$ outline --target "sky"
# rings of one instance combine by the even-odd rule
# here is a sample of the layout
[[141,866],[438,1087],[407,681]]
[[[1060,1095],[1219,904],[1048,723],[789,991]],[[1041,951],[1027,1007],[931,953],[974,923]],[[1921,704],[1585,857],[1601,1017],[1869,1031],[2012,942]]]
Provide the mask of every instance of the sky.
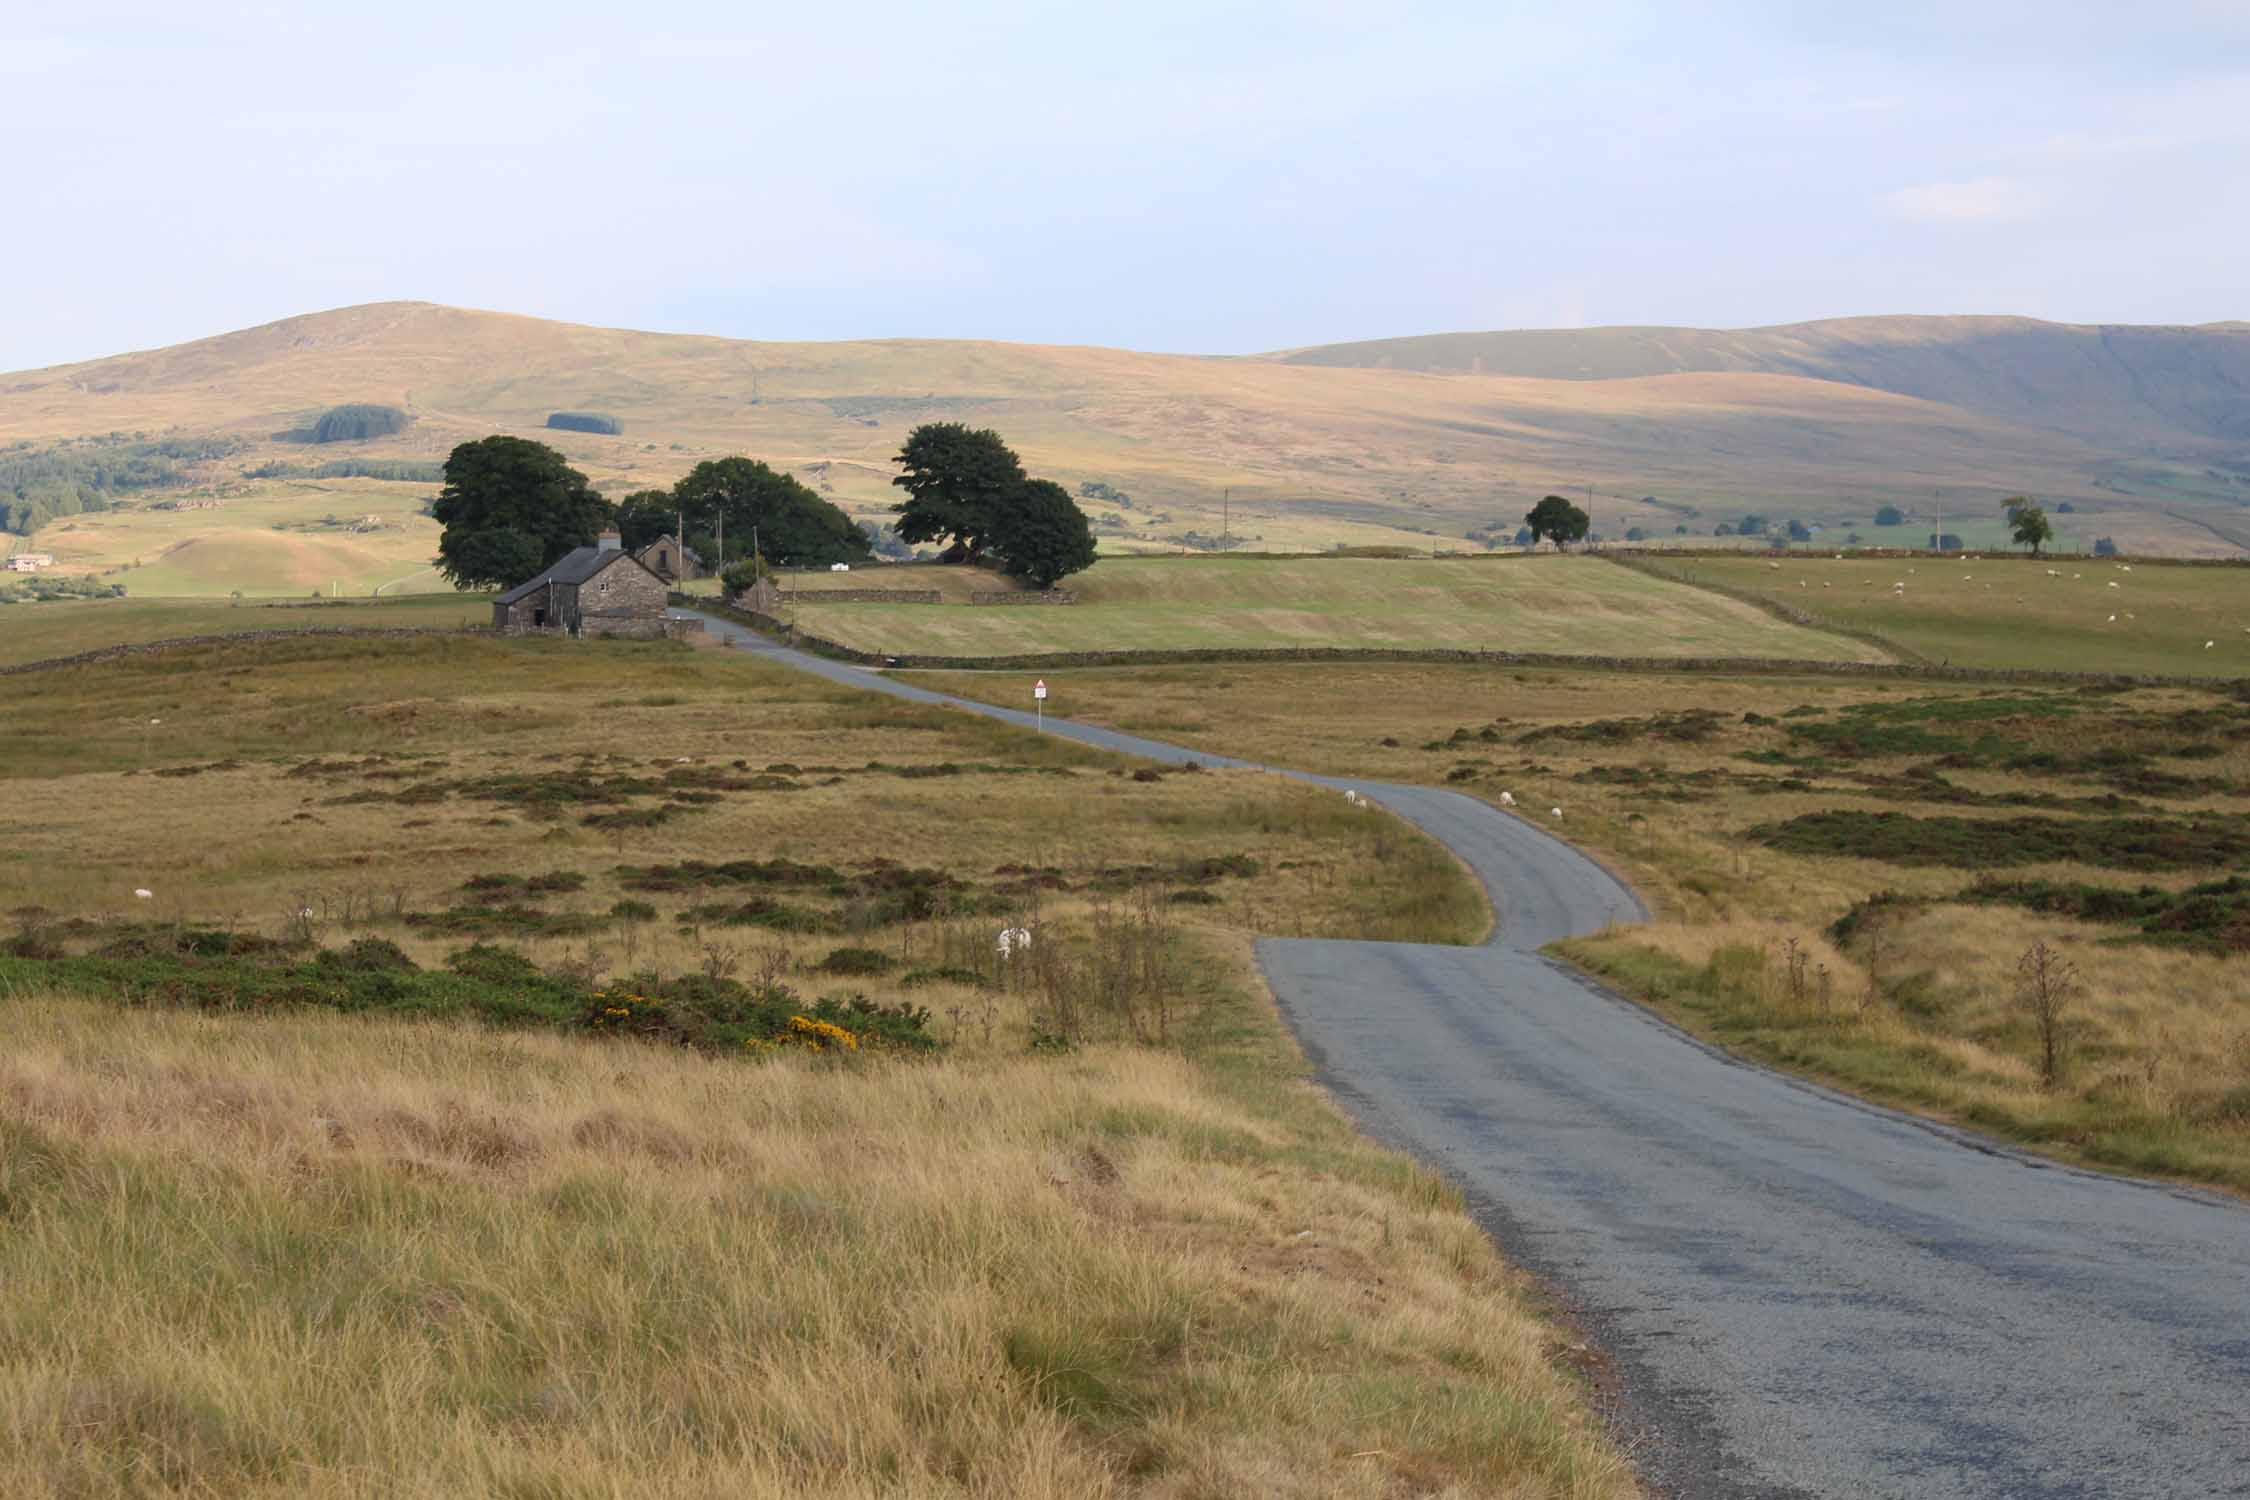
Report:
[[1654,323],[1730,327],[1879,313],[2008,313],[2070,321],[2190,323],[2250,318],[2250,0],[1899,0],[1881,7],[1755,0],[1678,4],[1059,2],[989,0],[840,6],[555,0],[338,6],[82,2],[0,6],[0,137],[9,144],[0,250],[0,370],[168,344],[334,306],[411,298],[607,325],[752,338],[968,337],[1222,354],[1449,330]]

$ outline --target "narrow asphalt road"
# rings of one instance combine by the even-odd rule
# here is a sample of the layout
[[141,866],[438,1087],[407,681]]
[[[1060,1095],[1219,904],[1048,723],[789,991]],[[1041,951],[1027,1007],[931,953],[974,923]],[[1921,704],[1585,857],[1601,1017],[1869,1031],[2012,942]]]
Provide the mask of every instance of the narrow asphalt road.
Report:
[[[1367,1130],[1448,1172],[1510,1255],[1554,1284],[1618,1373],[1617,1420],[1652,1488],[1684,1497],[2250,1497],[2250,1209],[2213,1195],[2077,1171],[1725,1058],[1535,952],[1550,939],[1645,915],[1630,891],[1569,845],[1478,801],[1439,789],[1306,777],[1358,789],[1448,844],[1482,879],[1501,918],[1497,935],[1478,948],[1315,940],[1262,939],[1257,954],[1286,1015],[1327,1082]],[[969,703],[789,650],[707,615],[708,629],[770,659],[850,685],[1032,724],[1031,714]],[[1048,732],[1166,762],[1247,763],[1050,718]]]

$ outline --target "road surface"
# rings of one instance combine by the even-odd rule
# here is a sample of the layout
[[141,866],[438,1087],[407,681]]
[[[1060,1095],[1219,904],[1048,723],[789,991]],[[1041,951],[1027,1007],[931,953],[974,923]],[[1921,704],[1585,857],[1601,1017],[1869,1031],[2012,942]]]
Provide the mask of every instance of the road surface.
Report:
[[[1523,820],[1443,789],[1305,777],[1358,790],[1451,846],[1485,883],[1501,922],[1480,948],[1321,940],[1261,939],[1256,952],[1285,1014],[1326,1081],[1368,1131],[1445,1170],[1514,1260],[1549,1279],[1616,1370],[1618,1427],[1654,1490],[1686,1497],[2250,1497],[2250,1209],[2215,1195],[2075,1170],[1724,1057],[1535,951],[1554,938],[1645,915],[1632,894],[1591,860]],[[1033,714],[966,702],[789,650],[707,615],[708,629],[770,659],[850,685],[1032,724]],[[1046,731],[1165,762],[1247,763],[1049,717]]]

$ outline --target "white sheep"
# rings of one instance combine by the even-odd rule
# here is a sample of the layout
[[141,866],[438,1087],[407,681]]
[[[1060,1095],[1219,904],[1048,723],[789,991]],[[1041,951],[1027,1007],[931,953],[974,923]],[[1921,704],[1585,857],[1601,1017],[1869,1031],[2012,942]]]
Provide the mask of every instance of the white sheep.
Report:
[[2215,648],[2215,640],[2207,640],[2204,649],[2208,650]]
[[1558,820],[1562,819],[1564,815],[1562,810],[1558,805],[1551,808],[1551,816]]
[[138,899],[145,900],[152,899],[154,893],[150,890],[145,888],[136,888],[132,894]]
[[1004,929],[998,934],[997,951],[1003,962],[1012,959],[1019,950],[1028,955],[1032,945],[1032,934],[1028,929],[1018,927]]
[[1500,806],[1513,808],[1516,804],[1516,800],[1510,792],[1502,791],[1499,797]]
[[2106,587],[2113,589],[2119,588],[2121,586],[2115,580],[2107,582]]
[[2108,616],[2108,623],[2115,623],[2118,617],[2113,613]]

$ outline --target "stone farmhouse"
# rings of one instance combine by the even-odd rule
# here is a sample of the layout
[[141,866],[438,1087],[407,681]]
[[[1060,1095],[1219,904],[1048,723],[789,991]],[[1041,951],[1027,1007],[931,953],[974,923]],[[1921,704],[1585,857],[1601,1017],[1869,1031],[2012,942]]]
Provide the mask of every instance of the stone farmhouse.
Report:
[[43,567],[53,566],[53,555],[44,553],[20,553],[8,558],[7,565],[10,571],[23,572],[34,572]]
[[635,551],[633,556],[658,577],[668,583],[705,576],[707,569],[699,554],[692,548],[683,546],[675,537],[660,537]]
[[499,595],[494,602],[493,628],[504,634],[553,632],[579,636],[613,636],[648,639],[665,637],[666,582],[623,548],[615,531],[602,533],[595,547],[578,547],[540,575]]

